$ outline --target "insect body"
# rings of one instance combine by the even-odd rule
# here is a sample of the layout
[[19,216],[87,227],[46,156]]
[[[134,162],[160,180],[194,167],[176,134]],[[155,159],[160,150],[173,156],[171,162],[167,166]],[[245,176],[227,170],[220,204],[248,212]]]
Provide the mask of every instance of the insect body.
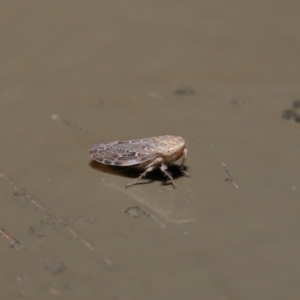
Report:
[[174,188],[176,188],[171,174],[167,169],[168,166],[180,158],[183,157],[182,163],[180,169],[183,175],[190,177],[188,173],[184,169],[184,167],[187,155],[187,151],[184,139],[182,137],[166,135],[135,140],[123,141],[115,141],[115,142],[93,145],[90,150],[90,154],[93,159],[103,164],[115,166],[134,166],[143,169],[144,171],[139,177],[125,186],[126,188],[137,183],[138,180],[146,176],[146,174],[158,168],[170,179]]

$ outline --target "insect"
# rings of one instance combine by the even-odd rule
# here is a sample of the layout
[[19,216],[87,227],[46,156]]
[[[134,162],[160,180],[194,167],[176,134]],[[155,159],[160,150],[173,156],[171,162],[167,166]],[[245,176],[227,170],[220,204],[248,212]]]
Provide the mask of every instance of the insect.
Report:
[[182,157],[183,157],[180,169],[184,176],[191,177],[184,169],[187,155],[186,145],[183,137],[166,135],[164,136],[159,136],[135,140],[123,141],[117,141],[109,143],[105,143],[94,145],[90,148],[90,154],[93,159],[103,164],[115,166],[134,166],[145,171],[136,179],[125,186],[127,188],[134,185],[148,173],[158,168],[166,175],[175,189],[176,187],[173,180],[172,174],[167,170],[168,166]]

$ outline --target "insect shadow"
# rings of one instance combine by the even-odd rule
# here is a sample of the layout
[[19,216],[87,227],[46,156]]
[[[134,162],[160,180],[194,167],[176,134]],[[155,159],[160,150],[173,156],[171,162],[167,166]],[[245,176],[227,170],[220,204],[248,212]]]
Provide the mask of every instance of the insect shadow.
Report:
[[[145,170],[134,166],[126,167],[111,166],[102,164],[92,159],[89,164],[91,168],[108,174],[112,174],[129,178],[136,178]],[[145,178],[142,179],[146,181],[140,181],[135,184],[139,185],[151,183],[155,181],[161,181],[163,185],[167,185],[172,184],[168,179],[161,171],[159,168],[147,174]],[[171,172],[173,179],[175,179],[183,176],[181,171],[179,165],[173,164],[168,167],[168,171]],[[184,170],[189,169],[185,166]]]

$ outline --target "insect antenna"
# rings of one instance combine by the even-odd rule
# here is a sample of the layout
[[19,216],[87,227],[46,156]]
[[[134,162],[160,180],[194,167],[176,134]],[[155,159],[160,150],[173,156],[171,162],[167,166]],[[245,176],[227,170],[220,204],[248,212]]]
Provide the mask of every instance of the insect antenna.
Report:
[[194,142],[198,137],[199,136],[196,136],[190,140],[185,144],[190,145],[191,145],[193,141]]

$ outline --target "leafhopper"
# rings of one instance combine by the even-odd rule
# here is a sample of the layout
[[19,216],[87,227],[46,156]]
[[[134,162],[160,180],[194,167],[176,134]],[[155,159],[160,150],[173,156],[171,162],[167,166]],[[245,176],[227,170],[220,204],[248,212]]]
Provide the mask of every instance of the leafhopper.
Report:
[[133,166],[145,171],[137,178],[125,186],[127,188],[134,185],[148,173],[158,168],[162,171],[165,176],[170,180],[173,187],[176,188],[172,175],[167,169],[174,162],[182,157],[182,162],[180,168],[181,171],[184,176],[191,177],[184,169],[187,155],[187,149],[183,137],[166,135],[164,136],[159,136],[134,140],[122,141],[117,141],[109,143],[105,143],[94,145],[90,148],[90,156],[96,161],[107,165],[123,167]]

